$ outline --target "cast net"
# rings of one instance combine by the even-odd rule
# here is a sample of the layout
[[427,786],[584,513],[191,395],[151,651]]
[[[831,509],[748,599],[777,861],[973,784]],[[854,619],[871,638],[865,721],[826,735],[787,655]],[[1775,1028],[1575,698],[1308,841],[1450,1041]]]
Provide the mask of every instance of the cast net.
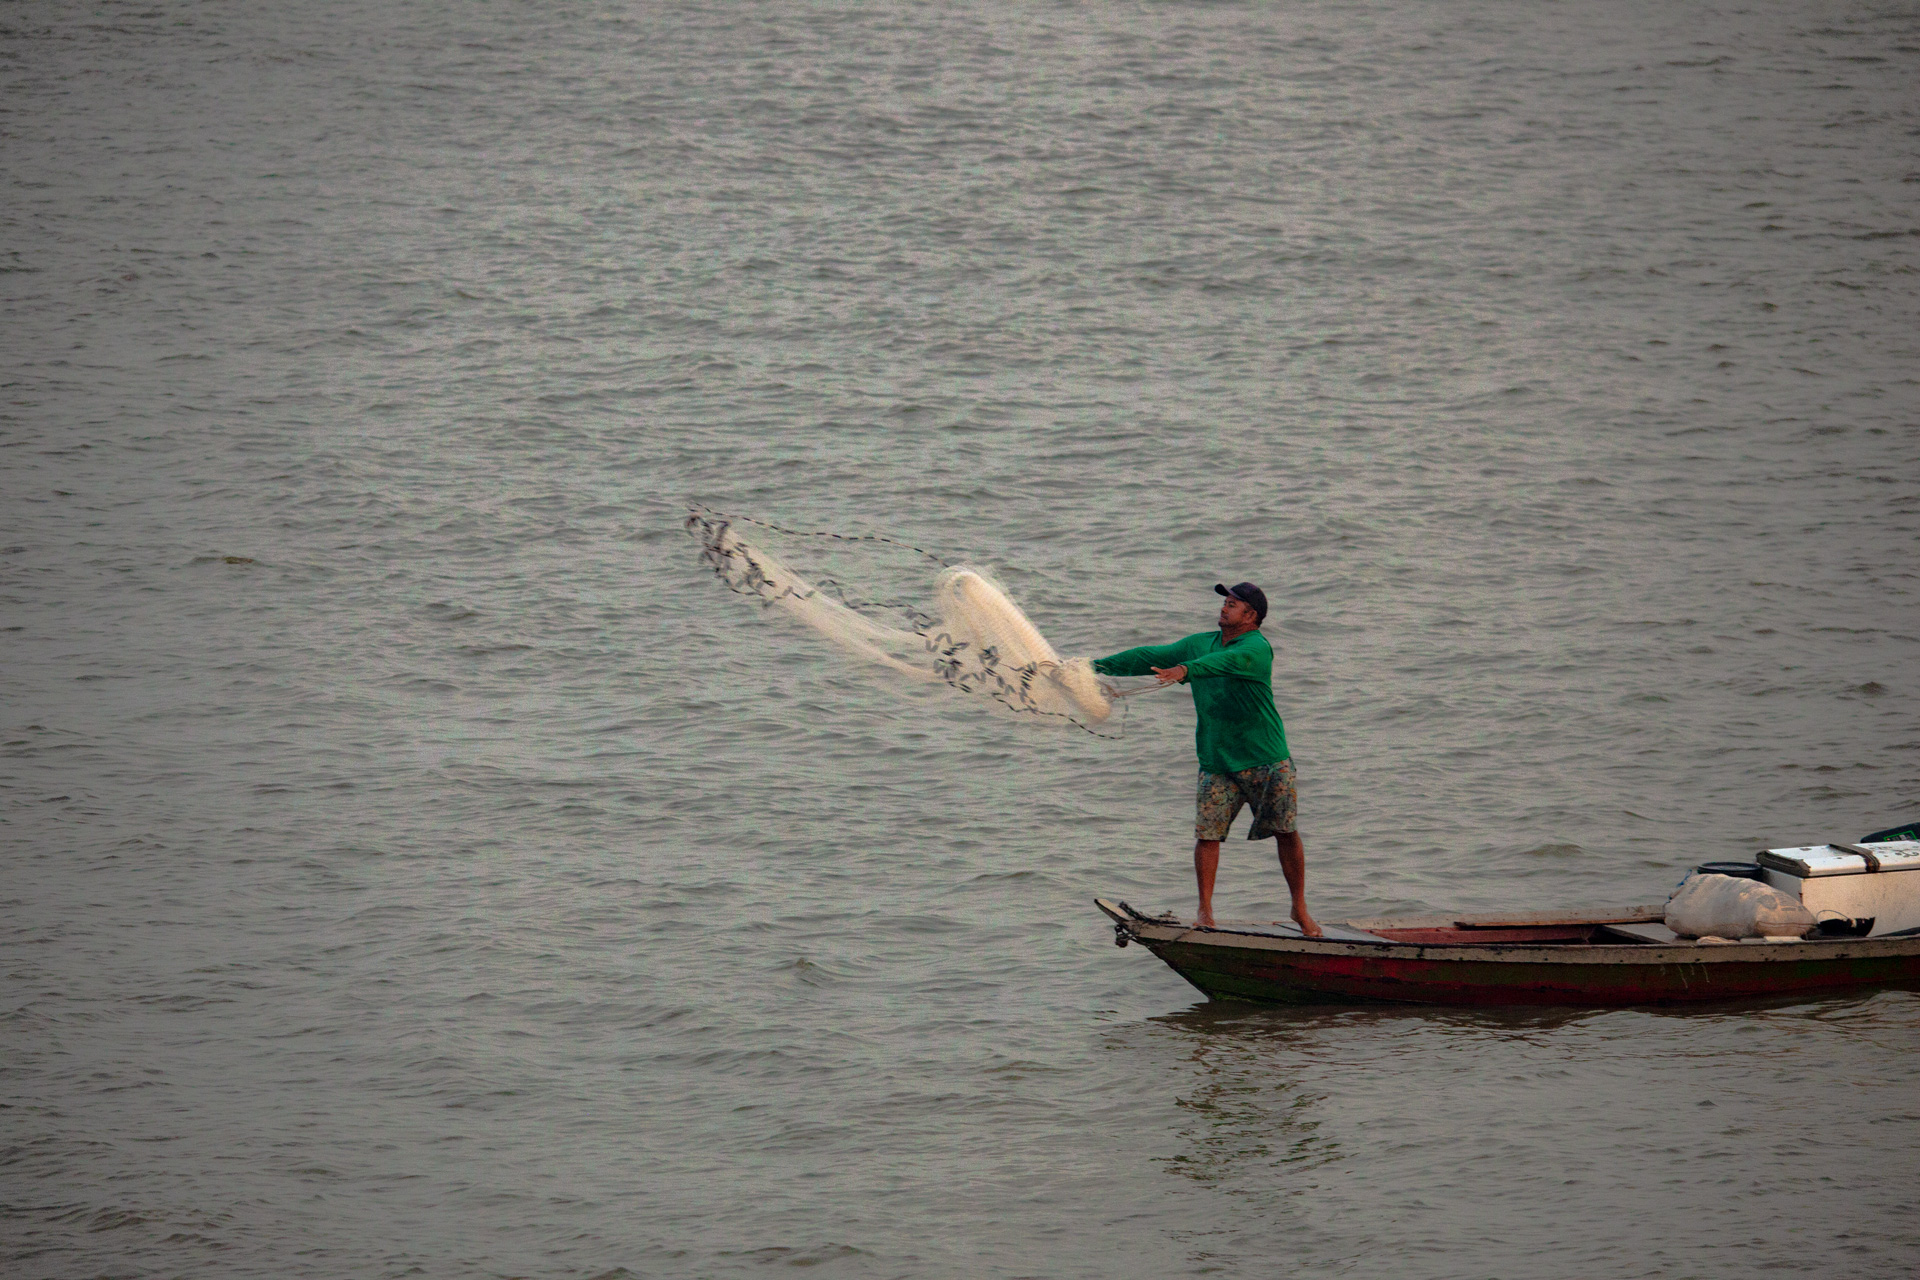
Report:
[[918,683],[939,683],[1035,720],[1075,725],[1101,736],[1117,736],[1113,713],[1119,699],[1157,685],[1096,676],[1087,658],[1063,658],[992,578],[981,568],[950,564],[934,554],[884,537],[799,532],[697,506],[691,508],[685,527],[700,544],[702,559],[733,592],[749,595],[814,630],[845,652]]

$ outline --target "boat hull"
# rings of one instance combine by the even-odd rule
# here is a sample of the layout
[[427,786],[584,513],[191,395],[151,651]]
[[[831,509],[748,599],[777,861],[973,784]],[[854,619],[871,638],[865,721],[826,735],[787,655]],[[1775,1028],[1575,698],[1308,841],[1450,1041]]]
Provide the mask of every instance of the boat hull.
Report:
[[1920,986],[1920,938],[1856,939],[1785,943],[1548,945],[1500,944],[1457,946],[1329,941],[1236,933],[1229,928],[1209,930],[1121,915],[1101,904],[1116,921],[1119,940],[1138,941],[1209,997],[1287,1004],[1374,1003],[1488,1006],[1616,1006],[1673,1004],[1812,994],[1862,986]]

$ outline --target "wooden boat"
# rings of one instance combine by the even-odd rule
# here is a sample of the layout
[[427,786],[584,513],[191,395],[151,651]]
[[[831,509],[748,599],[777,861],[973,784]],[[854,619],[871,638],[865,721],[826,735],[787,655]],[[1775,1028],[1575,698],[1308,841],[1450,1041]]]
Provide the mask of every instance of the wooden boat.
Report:
[[1868,985],[1920,986],[1920,928],[1884,936],[1714,942],[1681,939],[1663,926],[1663,906],[1579,913],[1409,917],[1355,920],[1325,927],[1325,938],[1306,939],[1292,923],[1228,923],[1206,928],[1140,912],[1123,903],[1096,898],[1096,906],[1115,922],[1115,944],[1141,943],[1208,997],[1280,1003],[1405,1003],[1447,1005],[1647,1005],[1817,993]]

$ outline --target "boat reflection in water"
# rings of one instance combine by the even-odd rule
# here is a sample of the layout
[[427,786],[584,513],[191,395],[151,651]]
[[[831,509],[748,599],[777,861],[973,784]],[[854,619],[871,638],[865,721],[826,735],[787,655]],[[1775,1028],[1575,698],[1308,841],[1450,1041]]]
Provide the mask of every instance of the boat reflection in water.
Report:
[[[1298,1181],[1336,1164],[1350,1155],[1333,1119],[1351,1117],[1356,1100],[1377,1086],[1385,1096],[1368,1100],[1362,1111],[1400,1092],[1406,1068],[1419,1074],[1423,1091],[1431,1088],[1430,1071],[1449,1054],[1482,1046],[1549,1045],[1548,1033],[1594,1018],[1593,1012],[1558,1009],[1433,1010],[1402,1006],[1283,1008],[1236,1002],[1209,1002],[1150,1020],[1150,1035],[1184,1071],[1175,1105],[1182,1114],[1179,1150],[1157,1157],[1169,1171],[1202,1184],[1225,1186],[1254,1167],[1286,1172],[1294,1192],[1309,1184]],[[1365,1121],[1368,1128],[1396,1123],[1387,1113]]]
[[1753,1226],[1834,1185],[1854,1196],[1852,1226],[1890,1248],[1895,1192],[1879,1193],[1857,1166],[1864,1151],[1899,1160],[1884,1125],[1920,1079],[1908,1056],[1920,998],[1902,990],[1799,999],[1630,1009],[1279,1006],[1211,1001],[1110,1032],[1109,1047],[1129,1055],[1156,1098],[1142,1098],[1136,1155],[1158,1164],[1183,1210],[1169,1234],[1199,1264],[1225,1266],[1281,1254],[1346,1260],[1350,1274],[1440,1274],[1415,1264],[1472,1253],[1487,1275],[1620,1274],[1623,1249],[1705,1254],[1749,1246]]

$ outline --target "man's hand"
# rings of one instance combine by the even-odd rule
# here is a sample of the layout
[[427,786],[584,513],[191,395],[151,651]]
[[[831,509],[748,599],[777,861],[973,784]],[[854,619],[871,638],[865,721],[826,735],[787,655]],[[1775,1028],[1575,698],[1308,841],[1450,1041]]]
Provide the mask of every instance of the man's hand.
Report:
[[1187,667],[1183,664],[1175,667],[1166,669],[1154,667],[1150,669],[1160,685],[1164,686],[1181,682],[1187,674]]

